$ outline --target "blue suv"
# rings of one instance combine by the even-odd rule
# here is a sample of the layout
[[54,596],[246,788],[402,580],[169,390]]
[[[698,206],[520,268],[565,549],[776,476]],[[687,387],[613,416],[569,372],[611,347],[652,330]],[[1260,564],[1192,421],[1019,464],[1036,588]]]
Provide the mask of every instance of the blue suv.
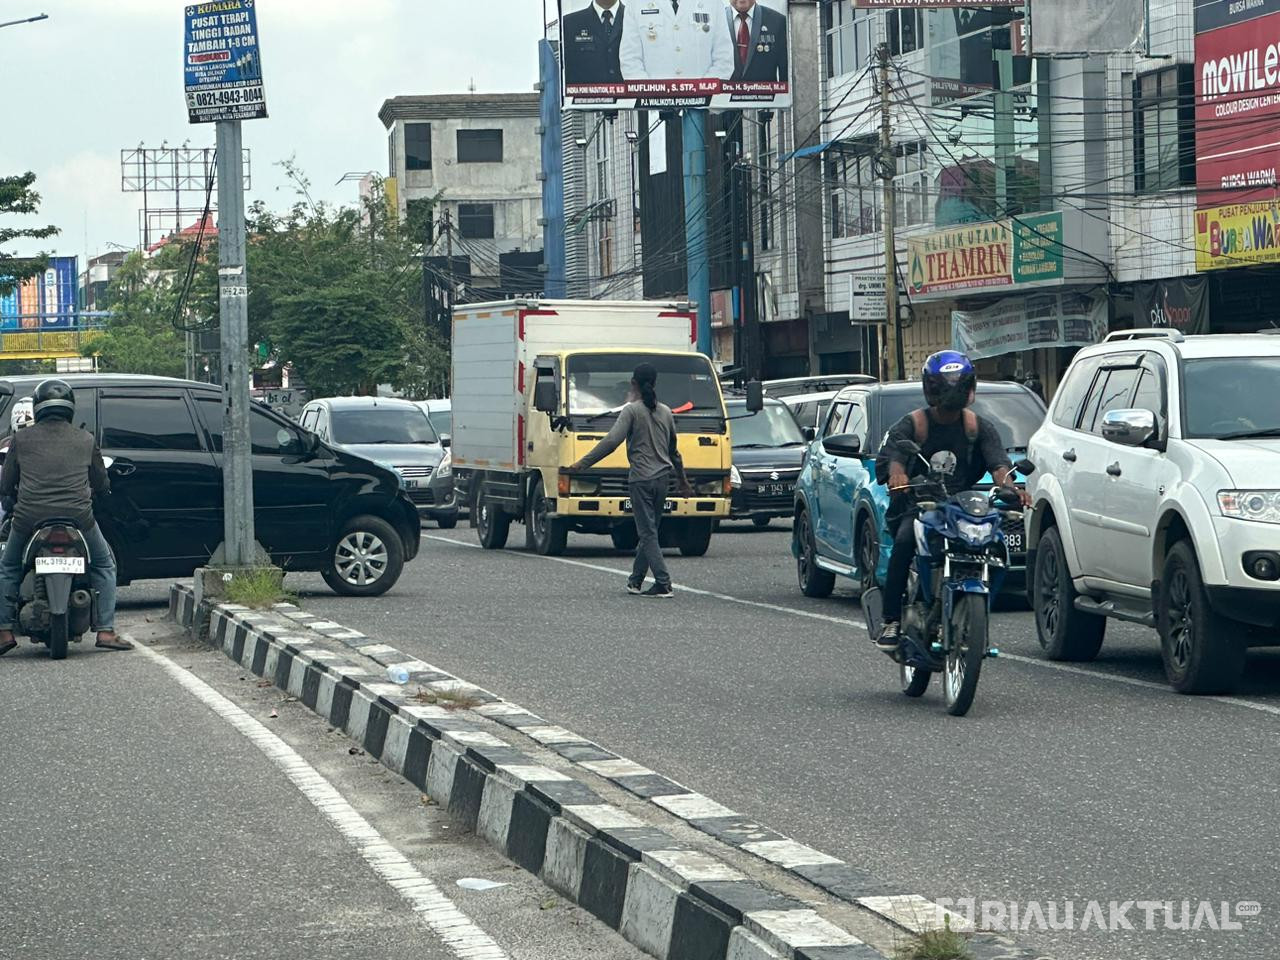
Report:
[[[795,494],[792,551],[796,559],[799,585],[806,597],[830,596],[837,575],[854,580],[860,592],[884,582],[892,541],[884,521],[889,499],[887,487],[875,482],[875,458],[889,429],[903,416],[925,405],[921,384],[914,382],[855,384],[839,392],[807,450]],[[1012,458],[1025,453],[1029,440],[1045,419],[1045,405],[1030,389],[1014,382],[979,382],[973,409],[995,426]],[[1026,540],[1021,520],[1009,520],[1004,528],[1010,551],[1011,575],[1005,582],[1024,580]],[[989,475],[982,484],[992,484]]]

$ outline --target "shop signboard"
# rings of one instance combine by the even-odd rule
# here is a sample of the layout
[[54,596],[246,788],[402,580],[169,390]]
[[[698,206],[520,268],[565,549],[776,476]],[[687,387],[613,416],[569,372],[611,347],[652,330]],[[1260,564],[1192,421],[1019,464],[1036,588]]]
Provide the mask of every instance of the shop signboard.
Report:
[[1055,212],[957,226],[908,239],[908,281],[910,293],[920,295],[966,291],[1063,279],[1062,237],[1063,231],[1062,213]]
[[1195,216],[1196,268],[1201,272],[1211,270],[1251,265],[1280,263],[1280,204],[1273,202],[1236,204],[1197,210]]
[[988,307],[976,310],[952,312],[953,348],[964,352],[975,360],[1034,349],[1090,345],[1100,341],[1106,333],[1108,316],[1106,298],[1064,293],[1045,293],[1003,299]]

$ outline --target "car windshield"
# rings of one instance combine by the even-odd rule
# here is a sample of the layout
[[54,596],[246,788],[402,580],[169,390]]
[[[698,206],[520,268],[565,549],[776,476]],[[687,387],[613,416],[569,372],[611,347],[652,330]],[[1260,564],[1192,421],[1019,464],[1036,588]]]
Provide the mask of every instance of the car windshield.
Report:
[[334,442],[345,444],[426,444],[438,442],[438,437],[425,413],[418,408],[369,406],[357,409],[335,409],[331,411],[330,435]]
[[[1045,411],[1036,399],[1028,393],[1010,391],[984,392],[980,386],[972,408],[979,416],[993,425],[1001,439],[1002,446],[1007,450],[1025,450],[1032,436],[1043,423]],[[923,392],[895,392],[882,394],[882,421],[887,429],[909,413],[924,406]]]
[[657,369],[656,393],[659,401],[668,405],[676,415],[707,416],[723,416],[723,410],[716,378],[708,360],[700,354],[676,355],[636,354],[578,354],[568,357],[567,368],[570,414],[591,416],[618,411],[629,401],[632,372],[639,363],[649,363]]
[[733,448],[770,448],[802,444],[804,439],[800,429],[791,413],[783,404],[775,402],[767,403],[762,411],[753,415],[747,415],[745,402],[735,402],[728,405],[730,416],[735,417],[731,424],[732,444]]
[[452,415],[451,410],[437,410],[428,412],[428,418],[435,432],[440,435],[452,435]]
[[1226,357],[1189,360],[1185,364],[1183,377],[1186,426],[1185,437],[1197,439],[1228,439],[1255,436],[1280,436],[1280,393],[1275,389],[1280,376],[1280,357]]

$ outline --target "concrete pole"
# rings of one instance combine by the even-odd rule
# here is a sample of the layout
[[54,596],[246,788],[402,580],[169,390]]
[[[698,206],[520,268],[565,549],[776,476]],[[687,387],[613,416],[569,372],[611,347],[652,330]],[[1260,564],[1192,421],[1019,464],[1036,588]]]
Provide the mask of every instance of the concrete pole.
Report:
[[240,121],[218,121],[216,125],[217,163],[221,366],[224,395],[222,440],[223,444],[224,532],[222,563],[231,566],[249,566],[256,562],[251,448],[249,428],[251,372],[247,324],[247,273],[245,263],[245,207],[243,189],[242,129]]
[[[902,339],[901,319],[899,315],[896,264],[896,215],[894,185],[896,162],[892,140],[891,119],[892,104],[890,96],[889,77],[890,56],[888,45],[883,43],[878,46],[879,80],[881,116],[880,133],[880,172],[883,184],[883,220],[887,321],[886,327],[894,360],[894,379],[905,379],[904,349]],[[881,360],[887,370],[889,361],[886,356]]]
[[710,269],[707,239],[707,219],[708,203],[706,177],[707,166],[706,149],[707,110],[686,108],[683,113],[682,131],[684,204],[688,298],[697,305],[697,350],[708,357],[713,356],[712,345],[710,307]]

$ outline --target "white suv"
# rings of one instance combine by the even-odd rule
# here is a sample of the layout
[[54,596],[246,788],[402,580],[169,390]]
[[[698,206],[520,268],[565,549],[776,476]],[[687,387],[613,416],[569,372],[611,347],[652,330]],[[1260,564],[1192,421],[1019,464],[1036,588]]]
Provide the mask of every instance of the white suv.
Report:
[[1280,447],[1280,335],[1183,336],[1174,330],[1125,330],[1075,356],[1042,428],[1032,438],[1027,455],[1036,467],[1028,485],[1034,504],[1028,528],[1028,580],[1040,642],[1052,660],[1089,660],[1098,655],[1108,617],[1144,623],[1159,630],[1166,673],[1174,688],[1184,693],[1228,693],[1240,679],[1247,646],[1280,644]]

